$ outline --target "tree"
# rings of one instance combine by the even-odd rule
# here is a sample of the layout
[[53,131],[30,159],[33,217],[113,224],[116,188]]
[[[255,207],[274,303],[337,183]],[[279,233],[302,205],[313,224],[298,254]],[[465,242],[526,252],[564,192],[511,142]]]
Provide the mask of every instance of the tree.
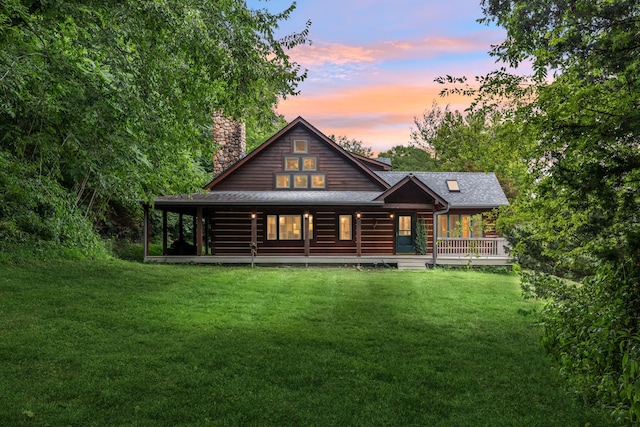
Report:
[[458,111],[450,111],[447,106],[444,110],[434,103],[431,109],[426,110],[421,119],[415,118],[416,129],[412,133],[413,144],[417,147],[424,147],[434,153],[434,170],[447,171],[495,172],[509,199],[514,199],[518,193],[518,187],[524,184],[527,178],[527,164],[524,152],[528,144],[527,138],[522,135],[520,125],[506,117],[504,113],[491,109],[470,110],[465,115]]
[[365,146],[363,142],[359,140],[354,139],[350,139],[346,136],[341,135],[337,137],[333,134],[328,137],[335,142],[340,146],[347,151],[366,157],[372,157],[373,151],[371,147]]
[[583,277],[580,290],[560,285],[542,274],[528,281],[541,289],[551,289],[547,295],[552,298],[544,322],[547,347],[557,356],[578,387],[608,405],[615,407],[615,415],[636,424],[640,416],[638,381],[640,315],[640,125],[640,4],[634,0],[622,0],[601,2],[544,0],[532,2],[519,1],[483,0],[484,22],[493,22],[507,29],[507,40],[493,48],[492,54],[515,68],[524,62],[532,63],[534,72],[525,91],[509,83],[525,80],[508,76],[504,69],[485,77],[477,99],[505,95],[519,100],[526,91],[531,97],[514,112],[535,143],[530,153],[531,184],[516,205],[510,231],[517,249],[529,266],[555,273]]
[[380,152],[377,157],[384,158],[390,158],[393,170],[404,171],[436,171],[438,170],[436,162],[429,152],[421,148],[414,146],[397,145],[385,152]]
[[278,40],[273,33],[279,22],[289,17],[294,5],[276,15],[263,10],[248,10],[243,0],[222,1],[188,0],[177,2],[146,1],[92,2],[3,0],[0,4],[0,128],[0,146],[8,161],[18,162],[57,182],[70,193],[70,199],[91,218],[101,218],[113,201],[135,211],[140,199],[150,201],[158,192],[194,192],[206,179],[197,158],[212,155],[211,114],[215,108],[237,118],[271,117],[273,108],[281,97],[293,96],[306,73],[286,55],[287,49],[306,42],[309,24],[300,32]]

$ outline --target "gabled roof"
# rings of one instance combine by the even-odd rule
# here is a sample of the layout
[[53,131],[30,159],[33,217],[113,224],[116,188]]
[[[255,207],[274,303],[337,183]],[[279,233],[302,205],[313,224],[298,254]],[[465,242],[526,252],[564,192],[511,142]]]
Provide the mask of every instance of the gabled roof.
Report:
[[438,203],[444,206],[447,206],[447,201],[444,199],[411,173],[403,172],[396,172],[397,176],[404,173],[404,176],[392,185],[393,186],[378,196],[375,200],[384,200],[402,188],[407,185],[413,184],[423,193],[433,198]]
[[[509,203],[494,173],[470,172],[411,172],[412,176],[438,195],[449,204],[451,208],[491,208],[503,205],[508,205]],[[375,171],[375,173],[393,187],[408,177],[409,172]],[[457,180],[460,192],[450,192],[447,187],[446,180]]]
[[303,118],[299,116],[261,145],[212,180],[211,182],[204,186],[204,189],[210,190],[249,161],[258,155],[288,132],[296,126],[301,125],[305,127],[319,139],[329,145],[352,164],[355,168],[360,170],[373,181],[377,183],[382,190],[388,188],[388,184],[360,161],[351,153],[345,150],[317,129]]
[[[365,163],[367,165],[371,165],[368,167],[377,167],[384,171],[391,171],[392,167],[390,159],[382,158],[377,158],[375,159],[360,155],[356,153],[349,153],[353,156],[360,161]],[[389,160],[388,162],[384,160]]]

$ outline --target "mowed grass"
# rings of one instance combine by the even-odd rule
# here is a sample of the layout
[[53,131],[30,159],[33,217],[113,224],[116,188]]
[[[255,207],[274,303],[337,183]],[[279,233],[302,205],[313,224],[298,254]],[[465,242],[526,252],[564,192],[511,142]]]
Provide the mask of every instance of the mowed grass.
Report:
[[522,300],[516,276],[464,271],[403,272],[386,270],[258,268],[146,265],[117,261],[82,261],[0,266],[0,426],[222,425],[281,426],[575,426],[604,424],[601,415],[572,400],[540,347],[534,313],[539,307]]

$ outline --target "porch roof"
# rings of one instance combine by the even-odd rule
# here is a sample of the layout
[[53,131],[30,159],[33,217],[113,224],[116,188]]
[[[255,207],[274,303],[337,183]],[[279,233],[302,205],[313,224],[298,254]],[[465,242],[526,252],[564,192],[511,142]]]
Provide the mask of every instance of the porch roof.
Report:
[[384,202],[375,200],[382,192],[368,191],[214,191],[206,193],[201,193],[166,196],[155,198],[155,206],[213,206],[236,205],[315,205],[362,206],[382,206]]

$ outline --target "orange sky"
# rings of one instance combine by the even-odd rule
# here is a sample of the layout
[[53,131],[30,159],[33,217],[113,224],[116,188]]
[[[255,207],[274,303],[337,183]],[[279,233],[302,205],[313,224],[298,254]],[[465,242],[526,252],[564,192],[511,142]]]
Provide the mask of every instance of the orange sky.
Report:
[[[439,97],[442,86],[433,82],[436,77],[445,75],[466,76],[472,81],[474,76],[485,74],[499,67],[488,53],[492,45],[499,44],[504,38],[504,31],[477,23],[476,19],[482,17],[479,0],[451,0],[445,3],[440,0],[399,0],[392,2],[385,0],[323,0],[323,2],[300,1],[294,14],[282,29],[284,34],[301,30],[308,19],[312,21],[310,36],[312,44],[294,48],[289,53],[292,59],[308,70],[308,77],[299,87],[300,95],[281,101],[278,110],[289,121],[301,115],[326,135],[344,136],[362,141],[377,152],[408,143],[415,117],[420,117],[435,101],[443,108],[448,104],[452,110],[465,110],[470,101],[461,97]],[[268,7],[273,11],[283,10],[291,2],[284,0],[266,1],[250,0],[249,7]]]

